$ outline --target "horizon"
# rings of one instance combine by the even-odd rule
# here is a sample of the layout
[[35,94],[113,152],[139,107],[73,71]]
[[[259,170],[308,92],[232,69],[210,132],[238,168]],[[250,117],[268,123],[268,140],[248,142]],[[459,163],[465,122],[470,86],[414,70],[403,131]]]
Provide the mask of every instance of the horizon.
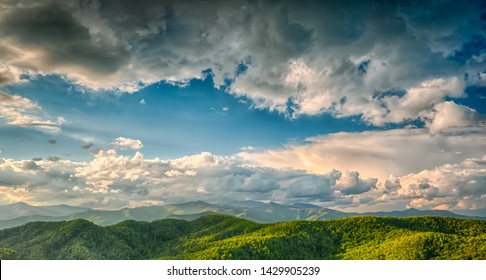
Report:
[[[316,209],[330,210],[350,214],[366,214],[381,213],[402,212],[406,212],[411,210],[424,211],[430,211],[447,212],[473,218],[486,218],[484,215],[475,215],[466,210],[438,210],[432,209],[432,210],[413,208],[397,209],[385,211],[356,211],[356,212],[323,207],[310,203],[301,203],[283,204],[271,201],[258,201],[252,200],[236,201],[213,203],[199,200],[197,201],[191,201],[167,204],[147,205],[133,207],[111,208],[92,208],[66,204],[37,205],[34,205],[21,201],[9,204],[0,204],[0,206],[10,206],[18,204],[27,205],[33,207],[45,207],[66,206],[76,208],[83,208],[87,211],[118,211],[126,209],[134,209],[142,207],[159,207],[179,205],[198,203],[203,203],[212,206],[227,206],[234,207],[230,203],[241,202],[253,202],[265,204],[276,204],[281,206],[285,206],[297,209],[312,209],[316,207]],[[295,206],[295,204],[307,204],[313,207],[309,208],[299,206]],[[475,209],[470,212],[485,210],[485,209]],[[214,212],[214,214],[221,214],[223,213]],[[223,214],[227,216],[231,214]]]
[[433,1],[417,4],[371,1],[309,1],[305,4],[288,1],[237,1],[233,2],[145,1],[138,3],[127,1],[84,2],[54,0],[47,3],[0,4],[0,206],[23,201],[30,205],[66,205],[103,209],[117,209],[198,201],[221,203],[228,201],[272,201],[280,204],[305,203],[344,212],[398,211],[408,209],[462,211],[486,209],[486,6],[479,0],[456,2]]

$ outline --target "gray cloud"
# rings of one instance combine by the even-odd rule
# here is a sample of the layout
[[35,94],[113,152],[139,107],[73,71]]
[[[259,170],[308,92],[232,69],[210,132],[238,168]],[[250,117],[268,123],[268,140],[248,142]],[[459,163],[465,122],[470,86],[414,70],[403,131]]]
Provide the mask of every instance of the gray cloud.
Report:
[[81,146],[83,150],[84,148],[86,150],[91,148],[91,146],[92,148],[94,144],[90,142],[91,143],[87,143]]
[[0,85],[7,84],[9,84],[17,81],[17,79],[16,75],[7,69],[1,69],[0,67]]
[[332,201],[337,198],[334,194],[334,185],[337,178],[332,175],[328,177],[326,176],[306,176],[299,178],[291,183],[285,188],[286,196],[289,198],[303,198],[309,200],[328,201]]
[[[309,1],[302,3],[291,1],[194,1],[68,1],[26,2],[19,6],[7,1],[2,7],[0,25],[0,55],[9,67],[9,73],[35,72],[62,74],[82,85],[96,89],[105,88],[133,92],[148,84],[162,80],[183,83],[193,78],[203,78],[202,70],[211,69],[216,88],[230,81],[228,93],[251,98],[255,108],[267,108],[295,117],[304,114],[312,115],[327,112],[339,117],[359,115],[367,122],[376,125],[400,122],[412,119],[427,119],[434,111],[434,106],[440,104],[448,97],[462,95],[465,86],[486,83],[479,73],[484,70],[484,50],[475,45],[484,38],[481,1],[438,1],[413,4],[400,2],[362,1]],[[421,109],[409,103],[416,91],[431,83],[440,82],[446,85],[455,78],[461,81],[453,92],[421,92],[432,97]],[[402,98],[382,99],[372,98],[378,93],[390,92],[398,89],[406,95]],[[477,78],[462,81],[465,73]],[[241,64],[245,65],[246,71],[236,71]],[[22,57],[30,57],[29,62]]]
[[373,178],[374,179],[368,179],[364,180],[360,178],[360,174],[356,171],[352,171],[347,173],[344,179],[340,180],[340,186],[343,188],[339,191],[346,195],[353,195],[362,194],[367,192],[376,187],[378,180]]
[[58,162],[60,159],[60,157],[54,156],[50,156],[46,159],[53,162]]
[[35,49],[39,49],[44,53],[43,62],[46,66],[53,66],[65,64],[74,64],[88,69],[97,73],[107,75],[115,72],[128,61],[129,53],[124,47],[104,37],[100,37],[74,17],[76,13],[73,6],[74,2],[56,1],[49,1],[42,4],[37,3],[28,5],[21,5],[8,9],[0,21],[0,34],[11,39],[24,46]]

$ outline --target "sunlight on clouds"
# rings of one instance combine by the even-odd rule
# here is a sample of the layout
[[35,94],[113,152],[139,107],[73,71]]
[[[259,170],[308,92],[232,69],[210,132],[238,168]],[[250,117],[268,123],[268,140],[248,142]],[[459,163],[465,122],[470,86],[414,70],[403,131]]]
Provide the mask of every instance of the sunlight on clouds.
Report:
[[448,163],[458,163],[467,158],[476,156],[486,149],[486,131],[482,128],[472,128],[450,129],[441,134],[431,135],[424,129],[414,129],[410,128],[382,131],[370,131],[358,133],[338,133],[308,138],[305,143],[288,145],[282,149],[258,151],[245,151],[238,153],[242,158],[255,162],[263,166],[268,166],[274,168],[291,168],[305,170],[312,173],[322,174],[334,169],[346,171],[359,171],[364,177],[378,178],[383,181],[391,175],[401,176],[431,168]]
[[401,188],[395,193],[401,198],[411,199],[410,206],[414,207],[435,206],[454,208],[459,209],[480,209],[486,207],[486,202],[484,199],[486,196],[486,188],[484,187],[486,183],[486,154],[481,158],[469,158],[457,164],[447,164],[413,174],[400,177]]
[[115,139],[115,142],[111,143],[110,146],[111,147],[118,149],[126,150],[127,149],[138,150],[144,147],[141,141],[137,139],[132,139],[123,137],[119,137]]
[[0,188],[3,200],[8,202],[23,201],[35,203],[58,202],[111,209],[133,205],[144,205],[144,201],[151,201],[151,204],[181,202],[199,200],[218,202],[249,199],[263,201],[274,201],[283,203],[304,202],[343,209],[372,209],[378,205],[393,203],[427,209],[473,209],[484,208],[486,173],[486,155],[482,158],[468,158],[456,164],[447,164],[398,177],[390,177],[385,181],[379,183],[377,178],[363,177],[356,171],[342,172],[335,169],[319,175],[293,169],[272,168],[254,165],[241,158],[221,156],[204,153],[171,160],[145,159],[139,151],[132,156],[118,155],[115,150],[98,151],[92,161],[84,162],[39,160],[35,162],[4,159],[0,160]]
[[434,111],[433,116],[431,121],[426,123],[426,125],[429,129],[431,133],[437,133],[445,129],[453,127],[483,126],[485,125],[486,117],[482,116],[475,110],[465,106],[457,104],[451,101],[447,101],[434,106]]
[[[55,161],[39,160],[35,163],[29,161],[1,160],[0,171],[3,179],[1,183],[3,192],[9,193],[7,197],[11,200],[28,198],[28,201],[36,200],[68,203],[89,204],[107,208],[136,203],[148,200],[170,202],[177,202],[193,200],[204,200],[216,202],[230,200],[247,199],[280,201],[288,203],[305,199],[318,202],[323,201],[333,204],[334,200],[360,193],[366,192],[362,185],[371,182],[367,179],[361,179],[357,173],[347,173],[342,178],[354,177],[348,180],[341,178],[341,172],[335,171],[321,175],[309,174],[301,171],[281,170],[251,165],[239,158],[213,155],[208,152],[171,160],[145,159],[141,153],[137,152],[132,156],[118,155],[115,150],[100,150],[91,162]],[[104,202],[98,204],[94,201],[102,197]],[[114,201],[112,206],[108,201]]]
[[27,98],[15,95],[9,95],[0,91],[0,117],[6,120],[8,125],[27,127],[37,129],[43,131],[55,133],[61,131],[60,127],[66,120],[61,116],[57,117],[57,121],[46,120],[43,118],[46,114],[40,106]]

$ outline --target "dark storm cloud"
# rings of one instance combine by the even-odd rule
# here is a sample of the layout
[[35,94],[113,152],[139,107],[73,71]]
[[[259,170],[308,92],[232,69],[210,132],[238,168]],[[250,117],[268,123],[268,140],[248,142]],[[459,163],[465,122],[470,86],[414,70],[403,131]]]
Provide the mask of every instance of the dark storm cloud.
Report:
[[76,10],[69,6],[64,4],[65,1],[50,1],[34,5],[20,6],[10,9],[3,15],[0,21],[0,34],[13,39],[20,44],[40,49],[45,52],[46,56],[44,63],[47,65],[68,64],[78,65],[99,73],[108,74],[115,72],[123,65],[127,62],[129,55],[128,51],[122,46],[114,44],[111,42],[98,40],[90,31],[87,27],[83,26],[73,15]]

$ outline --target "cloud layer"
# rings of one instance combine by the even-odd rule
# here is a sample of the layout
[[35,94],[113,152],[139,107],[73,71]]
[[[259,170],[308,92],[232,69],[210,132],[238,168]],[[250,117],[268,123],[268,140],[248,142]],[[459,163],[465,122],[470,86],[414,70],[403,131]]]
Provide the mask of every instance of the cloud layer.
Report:
[[410,128],[381,131],[369,131],[357,133],[348,133],[344,132],[308,138],[303,144],[291,144],[281,149],[245,151],[239,154],[242,158],[256,162],[261,165],[276,168],[292,168],[304,170],[314,173],[325,173],[334,168],[346,171],[352,171],[357,170],[366,177],[378,178],[382,181],[390,175],[401,176],[450,163],[457,164],[468,158],[480,157],[486,150],[486,131],[483,126],[474,128],[452,128],[435,135],[430,135],[426,129]]
[[215,87],[227,86],[228,93],[251,98],[254,107],[275,110],[291,117],[328,113],[340,117],[357,115],[370,124],[381,126],[386,123],[398,123],[409,120],[423,120],[434,133],[448,125],[457,126],[470,125],[476,118],[476,113],[463,108],[455,108],[455,113],[461,114],[461,121],[453,122],[440,120],[447,115],[440,110],[451,110],[451,104],[443,104],[447,98],[463,96],[466,85],[485,85],[484,64],[486,56],[484,30],[484,5],[479,1],[431,1],[414,5],[402,2],[360,1],[309,1],[303,4],[292,1],[211,1],[207,3],[188,1],[35,1],[21,2],[10,0],[0,4],[0,83],[20,82],[21,74],[53,73],[65,76],[78,84],[94,89],[109,88],[132,93],[144,86],[161,80],[182,83],[194,78],[202,78],[204,70],[211,69]]
[[218,156],[207,152],[170,160],[145,159],[143,154],[137,150],[133,155],[122,155],[113,149],[97,151],[90,162],[76,162],[57,158],[26,160],[0,159],[0,187],[3,203],[22,201],[38,204],[47,203],[52,204],[63,203],[113,209],[121,207],[203,200],[211,202],[224,202],[236,200],[269,200],[283,203],[310,202],[329,207],[365,210],[381,206],[407,205],[411,207],[430,209],[476,209],[485,207],[486,157],[471,157],[467,154],[453,159],[466,158],[453,164],[444,164],[403,175],[391,175],[381,181],[375,177],[361,175],[358,171],[350,170],[339,171],[334,169],[318,174],[310,173],[305,170],[263,166],[236,156]]

